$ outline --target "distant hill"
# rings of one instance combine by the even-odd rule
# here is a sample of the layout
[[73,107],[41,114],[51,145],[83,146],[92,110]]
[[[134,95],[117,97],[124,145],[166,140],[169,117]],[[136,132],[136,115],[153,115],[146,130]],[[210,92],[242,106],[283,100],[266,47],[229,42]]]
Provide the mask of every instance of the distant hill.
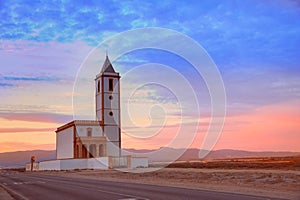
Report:
[[[218,159],[235,158],[268,157],[277,157],[296,156],[300,156],[300,152],[295,152],[279,151],[281,152],[265,151],[259,152],[239,150],[223,149],[221,150],[216,150],[209,152],[207,156],[203,159],[209,160],[207,159]],[[183,154],[177,160],[181,161],[198,160],[199,158],[199,149],[192,148],[185,151],[184,149],[180,149],[166,148],[164,152],[159,154],[152,154],[150,153],[157,150],[144,150],[128,149],[124,149],[131,153],[128,154],[138,155],[137,154],[144,156],[142,155],[148,155],[149,161],[152,162],[157,162],[172,161],[172,156],[169,156],[175,154],[180,155],[181,152]],[[207,150],[203,150],[203,152],[208,152]]]
[[47,160],[52,160],[56,158],[56,151],[54,150],[51,151],[47,150],[34,150],[30,151],[22,151],[12,152],[0,153],[0,168],[14,168],[25,167],[25,163],[26,163],[30,162],[31,156],[35,156],[37,162]]
[[205,159],[216,159],[235,158],[245,158],[264,157],[279,157],[296,156],[300,156],[300,152],[296,152],[280,151],[263,151],[259,152],[253,151],[235,150],[229,149],[221,149],[223,150],[219,150],[211,151]]
[[[34,155],[36,157],[36,161],[53,160],[56,156],[56,150],[49,151],[43,150],[34,150],[32,151],[22,151],[14,152],[0,153],[0,168],[24,167],[26,163],[30,162],[30,158]],[[165,148],[164,152],[154,154],[150,153],[158,150],[149,150],[145,149],[140,150],[134,149],[123,149],[127,151],[126,154],[123,150],[123,155],[130,154],[130,155],[147,156],[150,162],[163,162],[172,161],[172,155],[179,155],[182,153],[178,160],[183,161],[198,160],[199,149],[189,149],[186,151],[183,149]],[[204,159],[214,159],[237,158],[265,157],[277,157],[296,156],[300,156],[300,152],[275,152],[271,151],[259,152],[238,150],[225,149],[221,150],[215,150],[210,152]]]

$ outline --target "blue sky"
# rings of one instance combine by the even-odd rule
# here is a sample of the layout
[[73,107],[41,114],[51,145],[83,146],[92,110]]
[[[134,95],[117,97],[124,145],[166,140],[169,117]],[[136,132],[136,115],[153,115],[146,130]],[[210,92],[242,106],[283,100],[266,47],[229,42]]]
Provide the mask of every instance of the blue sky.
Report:
[[[286,0],[271,1],[247,0],[240,1],[228,0],[176,1],[165,0],[155,1],[91,1],[45,0],[35,1],[17,0],[13,1],[5,0],[0,0],[0,93],[1,97],[0,110],[3,116],[10,112],[23,116],[23,112],[45,115],[60,114],[65,121],[66,115],[72,117],[72,88],[77,71],[87,54],[103,40],[118,33],[136,28],[153,27],[169,28],[185,34],[198,42],[207,51],[218,67],[224,81],[228,102],[228,115],[235,115],[244,114],[265,106],[291,104],[297,107],[299,103],[300,91],[300,1]],[[178,57],[165,52],[145,50],[130,53],[114,62],[116,68],[120,71],[130,69],[135,65],[152,62],[170,65],[189,79],[195,89],[204,92],[196,94],[203,106],[209,104],[209,98],[203,82],[186,61]]]

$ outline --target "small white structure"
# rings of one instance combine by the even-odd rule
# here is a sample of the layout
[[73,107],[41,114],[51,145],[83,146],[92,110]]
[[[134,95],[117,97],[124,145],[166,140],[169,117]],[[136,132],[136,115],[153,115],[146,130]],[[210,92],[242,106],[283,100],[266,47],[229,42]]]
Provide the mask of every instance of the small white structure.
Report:
[[[129,168],[144,167],[148,167],[148,159],[128,156],[121,156],[121,134],[120,103],[120,76],[114,69],[107,55],[101,71],[95,78],[95,90],[96,112],[96,120],[78,120],[72,121],[56,129],[56,160],[47,161],[41,162],[35,166],[35,170],[60,170],[83,169],[105,169],[123,167]],[[31,170],[30,164],[26,164],[26,170]]]

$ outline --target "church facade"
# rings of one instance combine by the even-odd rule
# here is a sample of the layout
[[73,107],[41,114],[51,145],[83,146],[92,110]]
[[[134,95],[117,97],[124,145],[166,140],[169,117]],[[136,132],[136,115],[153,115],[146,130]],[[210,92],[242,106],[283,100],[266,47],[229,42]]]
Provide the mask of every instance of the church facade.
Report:
[[56,129],[56,145],[57,153],[56,155],[57,159],[65,159],[90,158],[112,156],[120,156],[121,144],[121,132],[120,128],[121,124],[120,115],[120,78],[119,73],[116,73],[107,55],[102,69],[95,79],[95,96],[96,120],[75,120]]
[[61,170],[84,169],[107,169],[125,167],[125,168],[148,167],[148,159],[145,157],[135,157],[128,155],[122,157],[121,148],[121,128],[120,105],[120,77],[119,73],[115,71],[107,55],[105,61],[99,74],[95,78],[95,120],[74,120],[57,128],[56,133],[56,160],[50,160],[32,164],[32,163],[26,165],[26,170]]

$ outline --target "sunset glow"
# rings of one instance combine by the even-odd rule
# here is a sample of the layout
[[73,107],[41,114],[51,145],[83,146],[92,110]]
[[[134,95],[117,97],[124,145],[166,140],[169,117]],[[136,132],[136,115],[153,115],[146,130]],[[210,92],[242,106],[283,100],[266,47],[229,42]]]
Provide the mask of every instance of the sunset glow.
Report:
[[[101,1],[90,3],[83,1],[70,2],[64,1],[59,3],[48,1],[18,3],[4,0],[0,2],[0,152],[7,152],[40,149],[55,150],[55,129],[73,119],[73,107],[74,99],[89,96],[91,102],[81,102],[80,113],[77,117],[94,119],[94,79],[89,80],[84,93],[73,93],[73,87],[81,65],[90,51],[107,38],[123,31],[148,27],[160,27],[175,30],[193,39],[205,49],[217,66],[223,79],[227,97],[227,114],[223,131],[214,149],[235,149],[257,151],[300,151],[300,5],[295,1],[283,0],[275,1],[225,1],[197,1],[186,3],[167,1],[141,3],[136,1],[123,1],[119,2]],[[182,134],[172,147],[181,148],[186,146],[179,142],[190,144],[189,148],[201,148],[210,123],[211,107],[210,94],[204,80],[186,60],[169,52],[147,49],[130,52],[113,61],[114,66],[121,76],[122,148],[149,149],[157,149],[170,143],[182,126],[186,127],[186,137]],[[150,69],[145,73],[138,71],[132,76],[125,76],[131,70],[146,63],[158,63],[169,66],[172,70],[180,75],[169,78],[167,72]],[[191,94],[185,89],[178,77],[184,77],[191,86],[198,104],[188,98],[185,102],[180,102],[178,96],[174,95],[172,88],[182,88],[178,94],[184,98]],[[171,88],[150,85],[140,87],[139,82],[153,76],[153,82],[167,78]],[[105,54],[101,54],[97,63],[100,72]],[[132,116],[123,116],[125,108],[131,111]],[[137,88],[134,94],[128,92],[130,88]],[[194,138],[193,128],[198,125],[198,129]],[[182,109],[191,108],[182,116]],[[193,138],[192,142],[187,142],[185,138]],[[131,104],[126,104],[131,97]],[[107,54],[114,55],[114,51]],[[197,110],[198,105],[200,116]]]

